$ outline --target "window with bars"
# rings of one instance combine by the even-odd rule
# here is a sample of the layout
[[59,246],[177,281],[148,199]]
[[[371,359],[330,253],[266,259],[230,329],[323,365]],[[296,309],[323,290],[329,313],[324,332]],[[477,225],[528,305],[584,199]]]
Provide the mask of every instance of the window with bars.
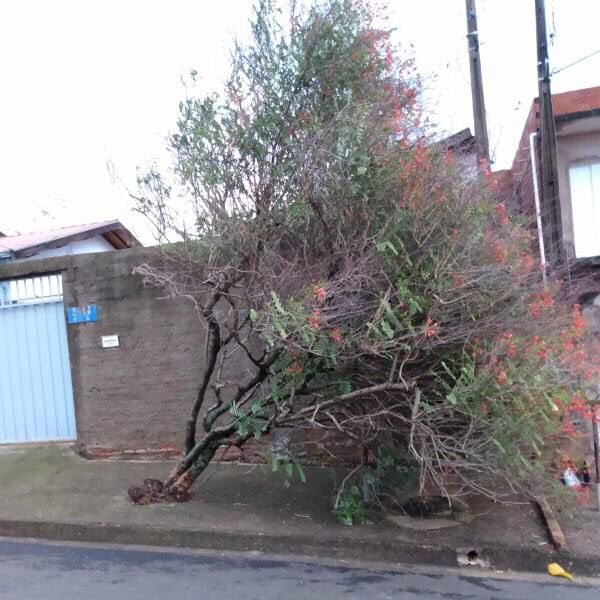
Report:
[[0,281],[0,307],[8,307],[17,305],[32,304],[55,301],[62,299],[62,276],[59,274],[54,274],[28,278],[19,279],[4,281]]

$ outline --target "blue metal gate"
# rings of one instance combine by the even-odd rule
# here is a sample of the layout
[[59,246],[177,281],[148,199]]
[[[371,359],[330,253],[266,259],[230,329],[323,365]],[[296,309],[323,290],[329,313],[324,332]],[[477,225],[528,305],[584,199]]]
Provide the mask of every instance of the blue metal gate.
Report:
[[0,443],[16,443],[70,440],[76,439],[75,417],[62,290],[62,280],[60,275],[48,275],[39,277],[0,282]]

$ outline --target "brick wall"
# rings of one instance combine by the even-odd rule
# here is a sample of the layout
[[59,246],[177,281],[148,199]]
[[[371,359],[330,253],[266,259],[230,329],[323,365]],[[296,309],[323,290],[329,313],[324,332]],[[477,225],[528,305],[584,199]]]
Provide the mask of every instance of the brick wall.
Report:
[[[97,323],[68,326],[74,386],[76,393],[76,409],[79,438],[83,446],[90,448],[150,450],[180,446],[182,428],[199,380],[204,340],[203,328],[190,302],[182,299],[158,300],[161,290],[143,287],[140,278],[132,275],[133,268],[141,261],[136,252],[119,252],[81,258],[64,286],[66,304],[84,305],[96,302],[100,316]],[[120,347],[103,349],[100,343],[101,335],[119,334]]]
[[535,227],[535,203],[532,174],[532,169],[530,153],[530,134],[536,132],[539,126],[539,101],[535,99],[526,120],[525,124],[515,155],[512,166],[514,192],[516,201],[514,207],[515,211],[530,218]]
[[[52,258],[0,265],[0,280],[62,271],[65,307],[97,304],[98,322],[67,325],[79,447],[82,453],[91,456],[163,456],[178,453],[183,441],[183,430],[200,379],[205,342],[204,329],[191,303],[183,299],[159,299],[162,290],[144,287],[140,278],[132,274],[133,269],[153,254],[150,249],[133,249],[113,252]],[[292,438],[305,462],[314,463],[331,462],[331,448],[335,447],[340,462],[353,463],[360,459],[360,451],[332,434],[317,430]],[[225,459],[260,460],[263,454],[261,444],[250,443],[242,453],[232,448],[225,453]],[[241,376],[247,366],[237,361],[225,366],[224,378],[234,380]],[[120,347],[102,349],[101,336],[119,334]]]
[[[101,453],[128,450],[144,450],[157,451],[180,446],[182,429],[199,377],[204,340],[203,328],[190,303],[180,299],[159,300],[160,290],[143,287],[140,278],[132,275],[133,268],[142,261],[145,250],[124,250],[110,253],[79,255],[4,265],[0,267],[0,278],[6,278],[52,271],[62,271],[65,306],[84,306],[94,302],[98,307],[98,320],[94,323],[73,324],[67,326],[79,445],[86,451]],[[103,349],[101,345],[101,335],[119,334],[120,347]]]

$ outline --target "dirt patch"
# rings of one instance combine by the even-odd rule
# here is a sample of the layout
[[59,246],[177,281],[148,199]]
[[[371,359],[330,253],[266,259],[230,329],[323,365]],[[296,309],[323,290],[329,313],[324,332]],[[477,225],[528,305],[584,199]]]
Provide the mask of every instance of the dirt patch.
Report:
[[442,516],[449,516],[452,512],[452,508],[449,500],[445,497],[434,495],[424,498],[418,497],[412,498],[403,503],[401,507],[404,513],[411,517],[420,518],[426,518]]
[[128,496],[131,502],[138,505],[145,505],[159,503],[177,503],[186,502],[191,499],[191,493],[188,491],[166,490],[162,481],[155,479],[146,479],[141,483],[135,484],[129,487],[128,492]]

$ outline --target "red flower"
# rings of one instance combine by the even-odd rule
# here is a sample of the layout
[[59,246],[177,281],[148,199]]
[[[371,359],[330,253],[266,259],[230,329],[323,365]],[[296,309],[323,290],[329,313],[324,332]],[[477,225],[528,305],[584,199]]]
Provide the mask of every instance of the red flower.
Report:
[[579,305],[575,304],[573,307],[572,325],[573,329],[573,333],[578,337],[582,336],[585,332],[585,321],[583,316]]
[[316,285],[313,285],[313,292],[315,297],[318,301],[322,302],[325,300],[326,296],[326,292],[324,288],[320,286]]
[[528,304],[531,315],[536,318],[541,316],[544,309],[552,307],[555,303],[554,299],[548,291],[545,291],[533,297],[533,299]]
[[432,321],[430,317],[428,317],[425,323],[425,334],[427,338],[431,338],[439,333],[440,327],[436,322]]
[[286,370],[287,374],[290,375],[300,375],[303,371],[302,366],[296,361],[295,361],[289,365]]
[[536,266],[536,262],[534,258],[529,254],[523,253],[520,260],[519,265],[519,269],[521,274],[526,275],[532,272]]
[[504,264],[508,256],[508,250],[504,244],[498,239],[494,239],[490,241],[490,247],[493,257],[497,264]]
[[496,379],[499,384],[504,385],[508,382],[507,374],[505,370],[503,369],[499,369],[496,375]]
[[489,162],[484,158],[483,158],[479,160],[479,165],[480,169],[484,176],[484,177],[489,178],[491,175],[491,171],[489,166]]
[[458,288],[464,286],[466,282],[464,277],[455,272],[453,274],[453,288]]
[[498,203],[495,207],[495,211],[498,218],[498,219],[502,225],[508,225],[509,221],[509,220],[504,203]]
[[319,310],[317,309],[309,316],[308,320],[308,324],[311,329],[315,330],[319,330],[321,327],[321,314]]
[[423,167],[427,159],[427,150],[423,144],[420,142],[416,149],[414,156],[414,162],[417,167]]
[[334,343],[341,343],[343,338],[342,339],[342,334],[339,328],[338,327],[334,327],[331,332],[330,334],[332,339]]

